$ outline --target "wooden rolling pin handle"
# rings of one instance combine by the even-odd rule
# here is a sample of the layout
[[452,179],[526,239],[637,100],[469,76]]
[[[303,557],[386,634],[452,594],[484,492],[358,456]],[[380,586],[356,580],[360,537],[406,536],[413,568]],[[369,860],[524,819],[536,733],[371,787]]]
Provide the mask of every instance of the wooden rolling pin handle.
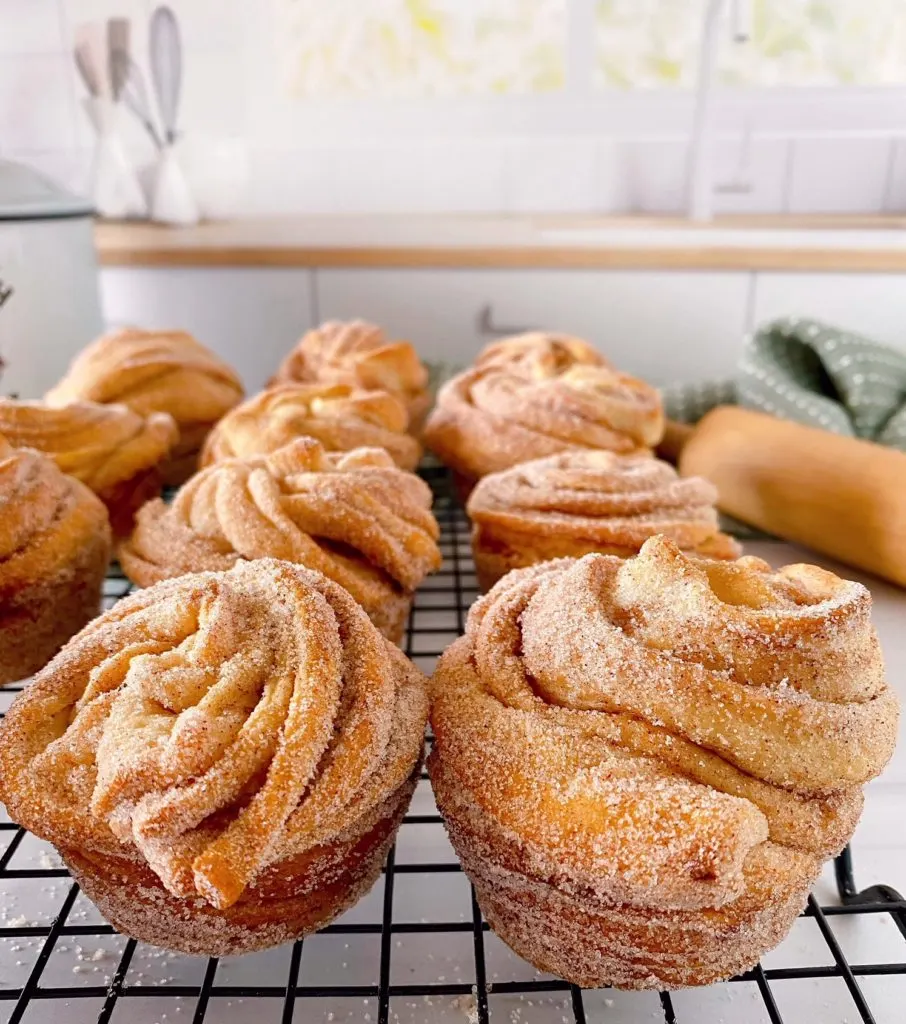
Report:
[[721,407],[706,414],[682,449],[679,464],[681,475],[700,475],[711,480],[719,491],[719,507],[725,512],[755,526],[906,586],[906,453],[740,408]]

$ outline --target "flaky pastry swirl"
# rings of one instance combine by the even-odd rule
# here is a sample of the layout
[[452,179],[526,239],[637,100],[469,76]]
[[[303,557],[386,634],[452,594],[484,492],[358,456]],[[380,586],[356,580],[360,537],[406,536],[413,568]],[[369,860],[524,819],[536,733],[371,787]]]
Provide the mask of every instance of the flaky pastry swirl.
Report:
[[542,368],[546,371],[560,372],[574,365],[607,366],[607,362],[594,347],[582,339],[574,336],[550,332],[534,331],[499,339],[485,346],[475,360],[475,365],[506,365],[523,370],[531,375],[537,373]]
[[353,829],[404,783],[420,757],[425,711],[424,678],[370,623],[347,593],[319,574],[285,562],[238,563],[230,572],[188,575],[129,596],[81,631],[17,701],[0,727],[0,796],[16,820],[64,850],[87,851],[146,862],[172,895],[228,909],[269,868]]
[[97,536],[107,543],[109,554],[110,532],[103,506],[83,484],[60,471],[53,461],[38,451],[12,447],[5,438],[0,437],[0,604],[12,606],[17,588],[41,580],[64,569],[86,542],[86,535]]
[[669,537],[682,549],[708,557],[735,558],[742,552],[736,542],[720,531],[716,509],[717,490],[701,477],[680,478],[671,465],[649,457],[618,456],[606,451],[570,451],[518,465],[483,478],[472,492],[466,509],[473,523],[473,544],[508,553],[513,569],[555,557],[576,557],[595,551],[627,557],[637,552],[648,537],[658,534]]
[[757,558],[728,562],[689,560],[670,540],[655,536],[629,561],[601,554],[553,561],[511,573],[471,609],[466,635],[445,652],[433,680],[433,719],[441,761],[473,804],[518,838],[541,870],[580,881],[602,899],[668,909],[718,907],[741,896],[745,859],[767,840],[816,858],[838,852],[853,830],[861,805],[860,785],[880,772],[893,752],[898,716],[897,698],[887,684],[866,589],[813,566],[792,565],[775,572]]
[[80,401],[54,408],[42,402],[0,399],[0,432],[13,446],[34,448],[50,456],[63,472],[73,476],[101,495],[137,474],[157,466],[167,455],[179,436],[176,424],[168,414],[153,412],[144,417],[124,405]]
[[405,404],[414,428],[418,427],[428,407],[428,373],[410,342],[389,339],[381,328],[361,320],[347,321],[328,321],[307,332],[282,362],[271,383],[276,384],[286,382],[345,384],[359,389],[387,391],[398,396]]
[[436,405],[427,422],[424,434],[427,445],[449,466],[467,477],[477,478],[529,460],[570,450],[601,449],[626,454],[648,451],[662,436],[664,420],[659,393],[646,383],[602,365],[574,364],[564,367],[545,360],[480,364],[454,377],[441,388]]
[[44,396],[49,404],[59,406],[83,399],[103,403],[122,403],[143,416],[158,411],[169,412],[178,424],[213,423],[242,398],[243,390],[239,378],[231,368],[189,334],[182,331],[148,331],[130,328],[103,335],[78,354],[63,379]]
[[142,507],[132,537],[119,548],[125,573],[142,586],[189,572],[228,569],[240,559],[279,558],[299,563],[322,573],[348,590],[381,627],[392,606],[409,599],[426,574],[439,568],[438,526],[431,512],[431,491],[420,478],[398,468],[382,449],[357,449],[347,453],[328,454],[313,438],[304,438],[270,455],[222,461],[198,473],[185,484],[168,505],[158,499]]
[[363,391],[344,384],[284,384],[269,388],[250,398],[226,415],[210,434],[202,450],[201,465],[206,466],[223,459],[270,453],[302,436],[314,437],[329,451],[347,451],[361,447],[383,447],[402,469],[415,469],[422,454],[418,441],[406,434],[407,414],[399,399],[387,391]]

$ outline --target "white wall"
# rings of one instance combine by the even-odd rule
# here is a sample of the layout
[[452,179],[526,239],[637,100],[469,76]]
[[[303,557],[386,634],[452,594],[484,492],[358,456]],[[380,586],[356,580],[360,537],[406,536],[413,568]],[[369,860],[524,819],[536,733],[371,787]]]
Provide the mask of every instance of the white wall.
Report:
[[[688,91],[596,91],[586,62],[594,58],[579,32],[593,0],[566,0],[571,19],[566,84],[562,90],[537,95],[418,98],[292,98],[281,77],[278,0],[170,0],[183,28],[185,67],[181,125],[189,137],[240,136],[247,144],[251,174],[242,213],[444,210],[505,212],[622,210],[671,211],[680,209],[690,111]],[[854,211],[867,213],[906,209],[906,88],[725,91],[720,100],[717,209],[728,211]],[[135,56],[146,64],[146,26],[154,0],[0,0],[0,153],[37,165],[75,188],[85,189],[93,138],[80,104],[83,93],[70,52],[76,24],[116,14],[133,18]],[[140,130],[130,128],[130,145],[139,163],[152,157]]]

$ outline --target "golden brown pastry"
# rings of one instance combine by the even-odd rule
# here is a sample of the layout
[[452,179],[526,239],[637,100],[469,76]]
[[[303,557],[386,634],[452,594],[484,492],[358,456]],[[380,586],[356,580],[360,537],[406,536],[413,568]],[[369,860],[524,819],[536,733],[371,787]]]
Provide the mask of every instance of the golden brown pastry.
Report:
[[626,558],[636,554],[646,539],[659,533],[670,538],[683,550],[703,557],[733,559],[742,553],[736,541],[720,531],[716,509],[717,490],[701,477],[680,478],[669,464],[649,457],[623,457],[607,451],[570,451],[529,462],[483,477],[472,492],[466,508],[472,523],[472,545],[478,580],[485,591],[509,571],[554,558],[581,556],[594,551]]
[[140,415],[147,416],[153,412],[167,412],[176,421],[180,434],[178,443],[163,468],[165,484],[178,485],[195,471],[201,445],[214,423],[242,399],[243,393],[241,382],[233,370],[187,332],[124,329],[100,337],[76,356],[65,377],[44,396],[48,404],[61,407],[80,400],[124,404]]
[[21,680],[42,668],[74,633],[99,612],[103,583],[111,551],[111,535],[105,506],[85,485],[61,472],[50,458],[32,449],[16,449],[0,436],[0,685]]
[[853,832],[862,806],[861,784],[880,773],[894,749],[898,702],[887,683],[866,589],[813,566],[792,565],[775,572],[757,558],[728,562],[689,559],[667,538],[654,537],[630,560],[600,554],[548,562],[509,574],[471,610],[466,633],[442,655],[430,690],[436,744],[428,764],[439,808],[489,924],[515,951],[537,966],[585,987],[666,988],[707,984],[750,968],[789,931],[825,858],[839,851]]
[[531,372],[533,367],[542,366],[561,371],[575,365],[605,366],[609,364],[592,345],[582,339],[568,335],[549,332],[533,331],[518,335],[502,338],[485,346],[475,360],[475,366],[495,364],[522,367]]
[[287,561],[240,562],[229,572],[188,575],[130,595],[83,630],[17,699],[0,727],[0,796],[13,819],[58,848],[75,879],[114,927],[143,941],[192,954],[225,955],[263,949],[315,931],[359,899],[374,884],[414,788],[421,757],[426,710],[423,675],[377,631],[348,594],[323,576]]
[[406,412],[399,399],[387,392],[359,390],[343,384],[286,384],[269,388],[250,398],[229,413],[210,434],[202,452],[201,465],[206,466],[223,459],[270,453],[302,436],[315,437],[329,451],[347,451],[361,447],[383,447],[402,469],[413,470],[421,458],[421,449],[417,441],[406,433]]
[[663,433],[664,418],[659,393],[645,383],[606,366],[575,363],[566,366],[553,360],[531,359],[496,362],[492,359],[451,378],[440,390],[437,401],[423,432],[427,446],[460,477],[464,492],[478,479],[525,461],[570,450],[598,449],[623,454],[648,453]]
[[421,479],[396,467],[387,453],[379,449],[357,449],[349,453],[326,454],[318,441],[306,437],[270,455],[222,461],[200,472],[182,487],[169,505],[156,499],[140,510],[133,536],[119,547],[119,559],[126,574],[142,587],[166,578],[204,570],[226,570],[240,560],[273,557],[296,562],[322,573],[348,590],[384,634],[396,643],[402,639],[415,590],[425,576],[440,567],[437,524],[431,512],[431,491]]
[[76,402],[56,409],[42,402],[0,399],[0,433],[12,446],[37,449],[50,456],[63,471],[86,484],[106,505],[114,533],[122,535],[131,531],[135,511],[144,503],[160,493],[162,480],[161,465],[177,441],[179,428],[167,413],[153,413],[143,416],[120,404],[106,405],[93,402]]
[[409,341],[389,340],[381,328],[361,320],[349,321],[328,321],[306,333],[281,364],[270,384],[277,384],[286,382],[342,384],[361,389],[386,391],[400,398],[408,412],[408,429],[417,436],[429,408],[428,373]]

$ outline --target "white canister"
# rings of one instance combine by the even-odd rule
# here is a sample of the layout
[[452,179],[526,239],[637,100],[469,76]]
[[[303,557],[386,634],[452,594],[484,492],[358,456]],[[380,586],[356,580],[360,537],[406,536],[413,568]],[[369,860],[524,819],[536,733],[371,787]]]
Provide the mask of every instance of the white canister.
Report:
[[15,163],[0,161],[0,357],[3,361],[0,394],[38,398],[62,376],[73,356],[102,330],[103,323],[99,296],[98,271],[93,236],[92,204],[71,195],[30,168]]

